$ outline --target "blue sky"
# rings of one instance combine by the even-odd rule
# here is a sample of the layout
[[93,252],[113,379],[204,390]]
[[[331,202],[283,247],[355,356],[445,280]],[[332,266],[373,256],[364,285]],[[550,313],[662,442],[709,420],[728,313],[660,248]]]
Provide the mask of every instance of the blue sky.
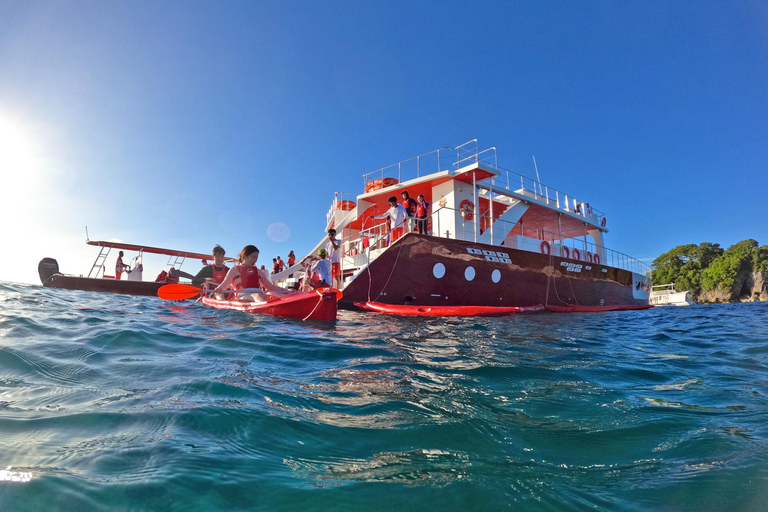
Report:
[[[63,272],[87,274],[96,252],[84,244],[86,224],[92,239],[107,239],[205,252],[218,242],[232,255],[249,242],[260,247],[263,264],[292,249],[302,256],[320,239],[334,191],[362,192],[362,174],[418,154],[477,138],[482,147],[497,146],[500,166],[535,177],[531,155],[535,155],[543,183],[584,200],[608,214],[608,247],[647,261],[679,244],[709,241],[727,246],[749,237],[768,244],[765,196],[768,164],[768,6],[765,2],[434,2],[154,1],[116,2],[4,0],[0,5],[0,170],[4,200],[0,206],[0,280],[37,283],[36,264],[44,256],[56,257]],[[291,231],[288,240],[271,239],[267,230],[278,222]],[[149,272],[159,271],[165,259],[149,261]]]

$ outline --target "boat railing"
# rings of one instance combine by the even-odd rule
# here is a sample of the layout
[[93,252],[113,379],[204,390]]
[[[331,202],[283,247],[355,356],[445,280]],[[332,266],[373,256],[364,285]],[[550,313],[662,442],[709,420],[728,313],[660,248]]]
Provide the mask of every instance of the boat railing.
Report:
[[327,225],[329,225],[336,211],[348,211],[355,208],[357,196],[355,193],[347,192],[335,192],[333,201],[327,213]]
[[393,164],[363,175],[365,193],[426,175],[449,170],[456,170],[475,164],[496,171],[499,175],[483,181],[489,182],[491,186],[505,189],[518,195],[526,196],[543,203],[552,208],[565,211],[589,219],[592,223],[604,225],[605,214],[588,203],[546,185],[539,181],[499,166],[497,160],[497,151],[495,146],[479,151],[477,138],[455,147],[446,147],[431,151]]
[[385,188],[400,182],[439,172],[458,169],[476,163],[496,168],[497,164],[496,148],[492,147],[482,151],[478,151],[477,138],[455,147],[444,147],[398,162],[363,175],[365,191],[369,192],[373,189]]
[[538,181],[497,165],[495,169],[500,175],[489,179],[491,187],[505,189],[518,195],[529,197],[550,207],[581,216],[597,224],[604,225],[605,214],[588,203],[546,185]]

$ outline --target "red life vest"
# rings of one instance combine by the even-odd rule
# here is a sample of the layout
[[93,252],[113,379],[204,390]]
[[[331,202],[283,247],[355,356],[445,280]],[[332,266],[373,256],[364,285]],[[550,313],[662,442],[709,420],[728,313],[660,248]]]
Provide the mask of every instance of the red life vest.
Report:
[[239,271],[240,278],[239,282],[236,286],[237,289],[254,288],[260,288],[260,281],[257,267],[250,267],[242,265],[235,266]]
[[217,269],[215,265],[211,264],[212,274],[212,278],[215,282],[219,284],[223,282],[224,278],[226,277],[227,271],[226,266],[222,266],[220,270]]
[[421,203],[417,205],[416,212],[416,216],[419,218],[423,218],[427,217],[427,211],[430,205],[426,202],[422,203],[424,204]]
[[403,200],[401,204],[406,211],[409,217],[415,216],[414,215],[415,211],[415,207],[413,206],[417,205],[416,201],[412,198],[408,198],[408,199]]

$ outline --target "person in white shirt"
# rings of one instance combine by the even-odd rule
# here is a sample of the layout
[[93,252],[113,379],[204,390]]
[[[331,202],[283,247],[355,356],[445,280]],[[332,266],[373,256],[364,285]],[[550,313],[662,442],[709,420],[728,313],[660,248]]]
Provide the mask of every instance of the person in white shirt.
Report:
[[[342,253],[340,241],[336,237],[336,230],[332,228],[328,230],[328,242],[326,243],[325,250],[330,262],[331,274],[333,281],[332,285],[338,289],[341,287],[341,275],[340,264]],[[331,281],[326,281],[330,284],[331,284]]]
[[408,214],[405,208],[399,204],[395,196],[391,196],[388,200],[390,207],[386,213],[376,216],[372,216],[373,219],[377,219],[389,217],[389,229],[390,242],[393,242],[403,235],[405,224],[408,218]]
[[302,261],[302,266],[307,265],[312,262],[306,277],[306,281],[310,286],[312,288],[316,288],[330,286],[332,278],[331,262],[327,259],[327,251],[321,247],[318,251],[319,259],[311,256]]

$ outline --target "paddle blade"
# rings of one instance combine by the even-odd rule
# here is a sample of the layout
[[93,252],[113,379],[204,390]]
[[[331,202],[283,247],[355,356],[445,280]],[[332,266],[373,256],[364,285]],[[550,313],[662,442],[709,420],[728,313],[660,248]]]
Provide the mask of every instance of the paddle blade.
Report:
[[168,284],[158,288],[157,296],[164,300],[182,300],[196,297],[201,293],[201,289],[193,286],[182,284]]

